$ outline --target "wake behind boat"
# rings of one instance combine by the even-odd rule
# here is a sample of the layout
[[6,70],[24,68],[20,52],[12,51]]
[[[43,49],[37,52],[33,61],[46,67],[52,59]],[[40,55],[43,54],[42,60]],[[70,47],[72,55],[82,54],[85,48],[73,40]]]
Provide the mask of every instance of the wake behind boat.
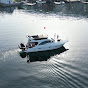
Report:
[[[67,41],[66,41],[59,39],[56,40],[52,38],[47,37],[49,36],[39,35],[35,35],[33,36],[27,36],[28,40],[27,44],[25,45],[21,43],[19,47],[22,51],[27,53],[36,52],[44,51],[57,49],[63,46]],[[58,39],[58,36],[57,37]]]

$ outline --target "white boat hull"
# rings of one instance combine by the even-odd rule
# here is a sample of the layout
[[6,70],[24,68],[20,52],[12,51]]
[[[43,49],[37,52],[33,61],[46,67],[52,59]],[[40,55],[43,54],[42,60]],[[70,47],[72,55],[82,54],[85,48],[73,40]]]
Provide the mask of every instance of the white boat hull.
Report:
[[57,43],[53,43],[42,45],[40,45],[35,47],[29,48],[23,52],[29,53],[34,52],[46,51],[49,50],[57,49],[63,46],[67,41],[61,41],[63,40],[56,42]]
[[47,2],[45,1],[36,1],[38,5],[39,4],[45,4]]

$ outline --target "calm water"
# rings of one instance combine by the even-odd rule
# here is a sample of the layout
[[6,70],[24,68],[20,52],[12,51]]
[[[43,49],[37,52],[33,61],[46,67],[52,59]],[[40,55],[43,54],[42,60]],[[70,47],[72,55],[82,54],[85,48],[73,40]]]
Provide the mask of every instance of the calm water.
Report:
[[[25,6],[6,8],[0,8],[0,88],[88,88],[88,38],[88,6],[87,4],[75,3],[71,3],[73,4],[57,5],[45,5]],[[18,48],[18,46],[21,42],[26,43],[27,40],[26,37],[27,34],[31,35],[38,34],[48,34],[49,36],[53,36],[54,32],[55,33],[59,34],[59,37],[63,39],[70,41],[64,45],[61,49],[54,51],[43,53],[44,54],[39,54],[34,57],[30,57],[33,58],[33,62],[27,63],[27,57],[23,58],[20,55],[20,51]],[[46,29],[43,28],[46,27]]]

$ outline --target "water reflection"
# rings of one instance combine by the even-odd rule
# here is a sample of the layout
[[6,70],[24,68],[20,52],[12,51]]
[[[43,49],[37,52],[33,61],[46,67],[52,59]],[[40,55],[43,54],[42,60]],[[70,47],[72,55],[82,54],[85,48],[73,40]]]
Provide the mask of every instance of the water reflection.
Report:
[[47,61],[50,57],[55,55],[58,54],[59,54],[66,51],[67,50],[69,50],[64,47],[64,46],[62,47],[61,48],[49,51],[41,52],[31,53],[27,54],[21,51],[20,53],[19,51],[19,55],[23,58],[27,57],[27,59],[28,57],[27,62],[31,61],[29,62],[40,61]]
[[0,13],[7,13],[12,14],[16,8],[17,7],[8,7],[6,8],[0,8]]
[[46,13],[44,14],[50,13],[48,14],[53,13],[57,15],[66,16],[73,16],[78,17],[83,16],[88,17],[87,15],[88,13],[87,8],[88,10],[88,5],[87,4],[83,4],[79,2],[75,3],[72,3],[68,4],[70,3],[66,3],[63,5],[47,4],[40,5],[30,6],[24,6],[26,7],[22,6],[21,8],[27,9],[24,11],[28,10],[26,11],[30,10],[34,11],[38,13],[38,12],[41,13]]
[[36,10],[40,12],[53,12],[55,7],[55,4],[49,3],[51,4],[48,4],[36,5],[35,9],[36,7],[37,9]]

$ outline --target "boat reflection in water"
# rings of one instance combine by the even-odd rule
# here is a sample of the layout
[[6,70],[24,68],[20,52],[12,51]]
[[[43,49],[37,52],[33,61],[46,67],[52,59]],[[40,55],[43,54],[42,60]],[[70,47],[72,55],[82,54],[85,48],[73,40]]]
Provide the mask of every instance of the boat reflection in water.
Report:
[[20,53],[19,51],[19,55],[23,58],[26,58],[27,56],[27,62],[41,61],[47,61],[50,57],[58,54],[58,55],[63,52],[67,51],[69,49],[65,49],[65,47],[63,46],[58,49],[46,51],[41,52],[37,52],[33,53],[35,52],[31,53],[25,53],[21,51]]

